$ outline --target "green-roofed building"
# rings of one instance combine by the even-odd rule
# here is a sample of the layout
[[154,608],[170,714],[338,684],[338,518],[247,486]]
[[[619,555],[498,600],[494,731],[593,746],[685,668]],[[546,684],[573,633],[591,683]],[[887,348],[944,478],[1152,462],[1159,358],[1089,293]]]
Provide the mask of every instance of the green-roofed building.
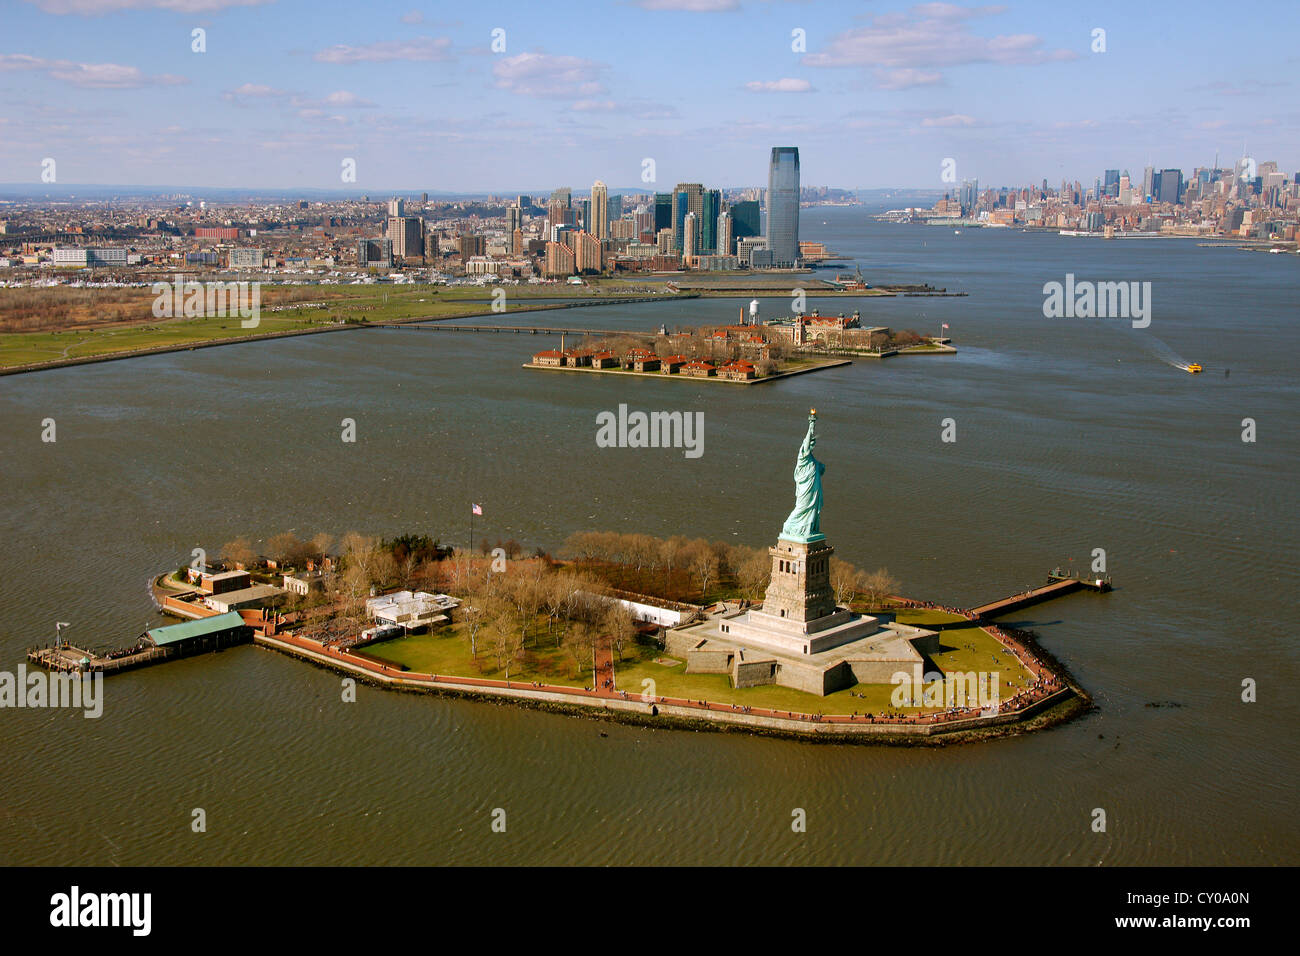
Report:
[[146,633],[146,638],[157,647],[167,650],[169,656],[178,656],[208,651],[247,642],[252,637],[252,631],[236,610],[218,615],[150,629]]

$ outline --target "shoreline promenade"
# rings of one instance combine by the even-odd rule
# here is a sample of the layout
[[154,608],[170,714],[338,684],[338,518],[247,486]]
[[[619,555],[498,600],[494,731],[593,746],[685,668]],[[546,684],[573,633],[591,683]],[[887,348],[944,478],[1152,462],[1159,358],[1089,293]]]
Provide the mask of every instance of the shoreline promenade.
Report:
[[[1079,706],[1064,709],[1049,725],[1067,720],[1089,707],[1089,701],[1075,685],[1057,675],[1020,641],[998,628],[1000,638],[1041,680],[1001,704],[997,714],[982,714],[975,708],[955,708],[922,715],[809,714],[712,701],[659,696],[652,698],[606,686],[593,688],[411,672],[377,660],[289,634],[254,636],[255,644],[397,689],[496,699],[584,714],[606,716],[654,726],[743,730],[761,734],[806,738],[914,743],[950,743],[967,736],[975,738],[1023,732],[1030,721],[1074,700]],[[610,659],[596,673],[605,674],[612,663]]]

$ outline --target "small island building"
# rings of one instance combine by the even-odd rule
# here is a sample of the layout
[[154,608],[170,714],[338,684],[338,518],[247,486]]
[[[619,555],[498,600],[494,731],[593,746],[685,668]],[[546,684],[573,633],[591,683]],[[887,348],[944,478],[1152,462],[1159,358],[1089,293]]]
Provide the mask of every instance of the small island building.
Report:
[[688,362],[681,367],[681,374],[693,377],[712,377],[716,376],[716,367],[708,362],[697,360]]
[[550,367],[561,367],[564,363],[565,354],[557,350],[552,349],[539,352],[533,355],[533,364]]
[[252,635],[252,629],[236,611],[231,611],[209,617],[148,629],[142,642],[165,650],[168,656],[181,656],[213,650],[248,642]]
[[407,632],[421,628],[442,626],[451,622],[452,611],[461,603],[456,599],[446,594],[436,594],[424,591],[402,590],[369,598],[366,602],[366,613],[378,625],[401,628]]
[[660,360],[656,354],[645,349],[636,348],[629,351],[624,358],[624,367],[637,372],[650,372],[660,370]]
[[259,609],[279,607],[286,601],[287,591],[272,585],[259,584],[238,590],[206,596],[203,603],[209,608],[222,614],[243,609]]
[[745,381],[756,379],[757,375],[755,367],[747,361],[733,361],[723,366],[719,371],[720,377],[730,380]]
[[591,364],[593,368],[600,369],[617,368],[619,364],[618,358],[614,353],[607,351],[594,353],[591,357]]
[[575,347],[564,352],[564,366],[573,368],[590,367],[592,363],[592,348]]
[[678,374],[684,365],[690,361],[685,355],[673,355],[664,357],[660,359],[660,372],[664,374]]

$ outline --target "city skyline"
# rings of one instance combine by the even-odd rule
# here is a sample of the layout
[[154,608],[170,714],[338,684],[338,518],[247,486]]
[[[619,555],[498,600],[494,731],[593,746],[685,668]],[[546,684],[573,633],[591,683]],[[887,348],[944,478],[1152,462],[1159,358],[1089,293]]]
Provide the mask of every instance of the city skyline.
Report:
[[[1105,169],[1182,168],[1232,165],[1240,153],[1300,169],[1290,32],[1279,27],[1300,17],[1289,3],[1261,4],[1248,23],[1224,17],[1209,3],[1187,3],[1178,18],[1124,4],[1091,4],[1087,17],[1038,2],[985,7],[945,4],[761,3],[750,0],[651,0],[593,8],[563,3],[541,8],[442,11],[412,2],[384,5],[362,20],[344,10],[234,0],[104,0],[34,0],[9,7],[7,37],[0,45],[0,183],[40,186],[45,159],[55,159],[59,185],[327,190],[375,194],[424,190],[457,194],[550,190],[556,183],[606,181],[611,191],[663,192],[675,182],[708,182],[723,190],[762,185],[772,143],[800,144],[803,183],[849,189],[955,189],[940,178],[944,159],[955,160],[955,176],[992,185],[1093,180]],[[355,163],[355,182],[340,181],[340,166]],[[203,53],[194,52],[194,29],[203,29]],[[654,181],[643,179],[645,159],[654,160]],[[1105,52],[1095,52],[1097,28],[1104,30]],[[708,76],[683,65],[709,62]]]

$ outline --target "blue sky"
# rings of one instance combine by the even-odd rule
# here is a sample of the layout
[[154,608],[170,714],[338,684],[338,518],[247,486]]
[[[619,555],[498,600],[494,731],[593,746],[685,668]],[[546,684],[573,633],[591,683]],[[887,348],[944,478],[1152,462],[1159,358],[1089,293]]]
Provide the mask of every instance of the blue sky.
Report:
[[[955,158],[957,175],[989,185],[1096,178],[1104,168],[1193,167],[1248,154],[1300,170],[1299,1],[1259,0],[1239,7],[1213,2],[1010,2],[998,5],[784,0],[542,0],[524,3],[312,2],[272,0],[4,0],[0,34],[0,182],[39,182],[43,158],[56,159],[58,183],[341,188],[342,161],[356,161],[356,190],[544,191],[562,183],[584,190],[597,178],[617,188],[640,184],[643,158],[654,158],[659,189],[684,180],[732,187],[764,184],[770,146],[799,145],[804,185],[940,188],[943,159]],[[191,51],[194,28],[206,30],[206,53]],[[1105,29],[1105,52],[1092,52],[1095,28]],[[504,30],[505,51],[490,49],[496,28]],[[792,50],[796,29],[806,36],[804,52]]]

